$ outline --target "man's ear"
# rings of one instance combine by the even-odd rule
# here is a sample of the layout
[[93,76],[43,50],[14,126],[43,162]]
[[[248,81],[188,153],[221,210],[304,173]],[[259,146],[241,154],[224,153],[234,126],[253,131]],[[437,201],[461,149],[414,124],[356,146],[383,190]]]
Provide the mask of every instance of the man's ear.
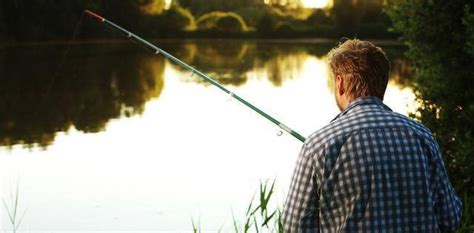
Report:
[[341,96],[345,93],[344,86],[344,82],[343,78],[339,75],[336,75],[336,90],[339,95],[340,96]]

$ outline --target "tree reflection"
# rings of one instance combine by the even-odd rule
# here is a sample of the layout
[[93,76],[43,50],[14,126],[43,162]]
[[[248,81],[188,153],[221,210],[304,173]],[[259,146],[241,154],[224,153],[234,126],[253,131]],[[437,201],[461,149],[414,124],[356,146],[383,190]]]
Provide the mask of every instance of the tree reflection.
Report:
[[[285,80],[294,78],[298,76],[306,59],[315,51],[321,51],[320,45],[313,45],[316,50],[306,45],[302,45],[290,43],[259,41],[241,41],[227,40],[225,41],[200,41],[197,43],[186,44],[193,50],[192,57],[187,57],[186,62],[208,75],[220,83],[226,85],[240,86],[246,83],[249,72],[257,72],[259,76],[269,80],[276,87],[281,86]],[[209,85],[206,81],[190,76],[184,76],[184,81],[191,82],[197,82],[205,85]],[[323,45],[324,51],[328,52],[328,47]],[[184,71],[181,67],[175,66],[176,69]]]
[[[223,85],[229,85],[239,86],[244,84],[247,80],[245,73],[253,68],[253,63],[254,59],[248,51],[256,49],[250,43],[231,41],[203,41],[198,44],[196,43],[187,43],[188,48],[194,51],[191,57],[189,57],[184,61],[208,75]],[[205,81],[194,77],[185,77],[184,81],[193,82],[197,82],[208,85]],[[175,66],[175,68],[183,71],[182,67]]]
[[[0,135],[0,146],[9,146],[20,144],[30,147],[37,145],[44,148],[52,143],[57,132],[66,132],[72,127],[84,132],[96,132],[104,130],[108,121],[115,118],[126,117],[142,113],[146,102],[153,98],[160,97],[164,82],[165,58],[156,56],[131,43],[114,43],[105,44],[73,45],[64,60],[62,54],[66,50],[61,46],[43,46],[0,49]],[[298,78],[303,70],[303,66],[309,57],[317,57],[321,59],[329,50],[331,45],[262,41],[210,41],[162,41],[157,43],[160,47],[212,77],[224,85],[240,86],[246,83],[249,78],[266,79],[275,87],[283,86],[285,81]],[[391,77],[395,77],[397,83],[403,85],[410,68],[402,58],[392,58],[393,64]],[[204,80],[190,75],[175,77],[187,82],[195,82],[205,85],[209,85]],[[173,66],[173,68],[183,71],[181,67]]]
[[[267,78],[271,84],[277,87],[281,86],[286,80],[299,77],[305,61],[311,56],[323,59],[328,52],[333,47],[333,43],[322,43],[283,41],[278,42],[268,41],[248,41],[230,40],[220,41],[208,40],[210,41],[188,42],[184,44],[190,52],[184,57],[184,61],[208,75],[222,84],[227,85],[240,86],[246,83],[249,72],[256,72],[258,77]],[[404,48],[397,46],[383,46],[392,61],[392,65],[391,76],[393,76],[396,83],[404,84],[408,75],[409,66],[404,62],[403,55]],[[200,83],[204,85],[210,85],[205,80],[190,76],[184,76],[184,81]],[[184,71],[181,67],[175,66],[176,69]]]
[[56,132],[66,131],[72,126],[81,131],[88,132],[97,132],[103,130],[107,122],[111,119],[126,115],[141,113],[145,102],[151,98],[159,96],[163,85],[164,60],[158,57],[152,58],[127,46],[102,46],[76,46],[72,48],[64,64],[59,71],[55,73],[61,63],[63,48],[56,47],[36,48],[8,48],[1,51],[2,57],[9,57],[1,62],[0,89],[0,122],[2,122],[0,136],[0,146],[10,146],[16,144],[24,144],[28,146],[38,144],[42,147],[49,145],[54,139]]

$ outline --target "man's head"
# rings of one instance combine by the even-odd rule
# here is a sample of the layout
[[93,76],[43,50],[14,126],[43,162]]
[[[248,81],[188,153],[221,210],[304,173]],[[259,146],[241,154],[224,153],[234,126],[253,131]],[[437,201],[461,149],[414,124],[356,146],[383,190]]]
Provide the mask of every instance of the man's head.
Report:
[[333,49],[328,53],[329,65],[335,80],[335,95],[338,106],[342,111],[351,101],[361,97],[370,96],[374,96],[383,100],[384,95],[388,82],[388,78],[390,67],[390,63],[384,51],[380,48],[367,41],[363,41],[356,39],[347,40]]

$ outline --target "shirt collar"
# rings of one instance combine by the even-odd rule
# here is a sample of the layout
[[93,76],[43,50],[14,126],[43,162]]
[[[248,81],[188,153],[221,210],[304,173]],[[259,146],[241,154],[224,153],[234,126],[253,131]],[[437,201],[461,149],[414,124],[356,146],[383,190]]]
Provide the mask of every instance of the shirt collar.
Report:
[[377,97],[372,96],[369,96],[365,97],[361,97],[354,100],[348,105],[347,105],[345,109],[334,118],[331,122],[347,114],[352,109],[360,105],[377,105],[388,111],[392,111],[389,107],[384,104],[383,104],[382,100]]

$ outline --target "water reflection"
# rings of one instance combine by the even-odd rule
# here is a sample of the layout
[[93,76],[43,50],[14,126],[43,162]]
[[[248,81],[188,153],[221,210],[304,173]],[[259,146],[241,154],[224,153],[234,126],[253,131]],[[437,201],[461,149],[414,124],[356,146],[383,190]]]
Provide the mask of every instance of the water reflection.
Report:
[[[165,60],[159,56],[153,56],[136,45],[125,43],[109,43],[111,44],[77,45],[70,46],[67,55],[63,56],[65,48],[61,46],[6,48],[0,50],[0,123],[0,146],[9,146],[20,144],[30,147],[37,145],[44,148],[53,142],[57,132],[67,132],[71,127],[84,132],[98,132],[103,130],[111,119],[126,117],[142,113],[145,105],[149,100],[160,96],[164,86]],[[201,70],[223,84],[238,87],[245,84],[252,79],[265,79],[275,87],[281,87],[287,80],[298,79],[304,71],[303,67],[308,59],[323,56],[332,45],[303,44],[238,41],[227,41],[202,41],[198,42],[186,41],[181,42],[167,41],[159,43],[162,47],[188,63]],[[402,59],[395,59],[392,77],[399,83],[403,84],[409,69]],[[209,85],[204,80],[192,76],[173,64],[173,68],[181,72],[177,77],[182,81]],[[322,74],[314,73],[315,78]]]
[[164,60],[121,47],[95,46],[85,48],[81,46],[72,48],[63,66],[58,70],[58,65],[63,62],[62,58],[63,48],[8,48],[1,51],[2,55],[9,58],[1,62],[0,90],[2,94],[0,102],[0,122],[2,122],[0,133],[0,143],[4,146],[19,144],[32,145],[36,143],[42,146],[50,145],[58,131],[66,131],[72,126],[81,131],[88,132],[97,132],[103,130],[106,124],[110,119],[142,112],[145,102],[151,98],[159,96],[163,86],[163,72]]
[[[257,78],[264,78],[269,80],[271,84],[277,87],[281,86],[285,79],[291,79],[297,77],[300,73],[305,60],[309,57],[309,53],[303,47],[285,44],[271,44],[259,42],[247,42],[225,41],[224,42],[199,44],[193,43],[191,51],[195,51],[194,56],[188,57],[190,63],[215,79],[225,85],[239,86],[244,84],[249,79],[248,74],[250,72],[260,74]],[[208,86],[208,83],[203,80],[189,77],[185,81],[198,82]],[[179,66],[175,69],[181,69]]]

